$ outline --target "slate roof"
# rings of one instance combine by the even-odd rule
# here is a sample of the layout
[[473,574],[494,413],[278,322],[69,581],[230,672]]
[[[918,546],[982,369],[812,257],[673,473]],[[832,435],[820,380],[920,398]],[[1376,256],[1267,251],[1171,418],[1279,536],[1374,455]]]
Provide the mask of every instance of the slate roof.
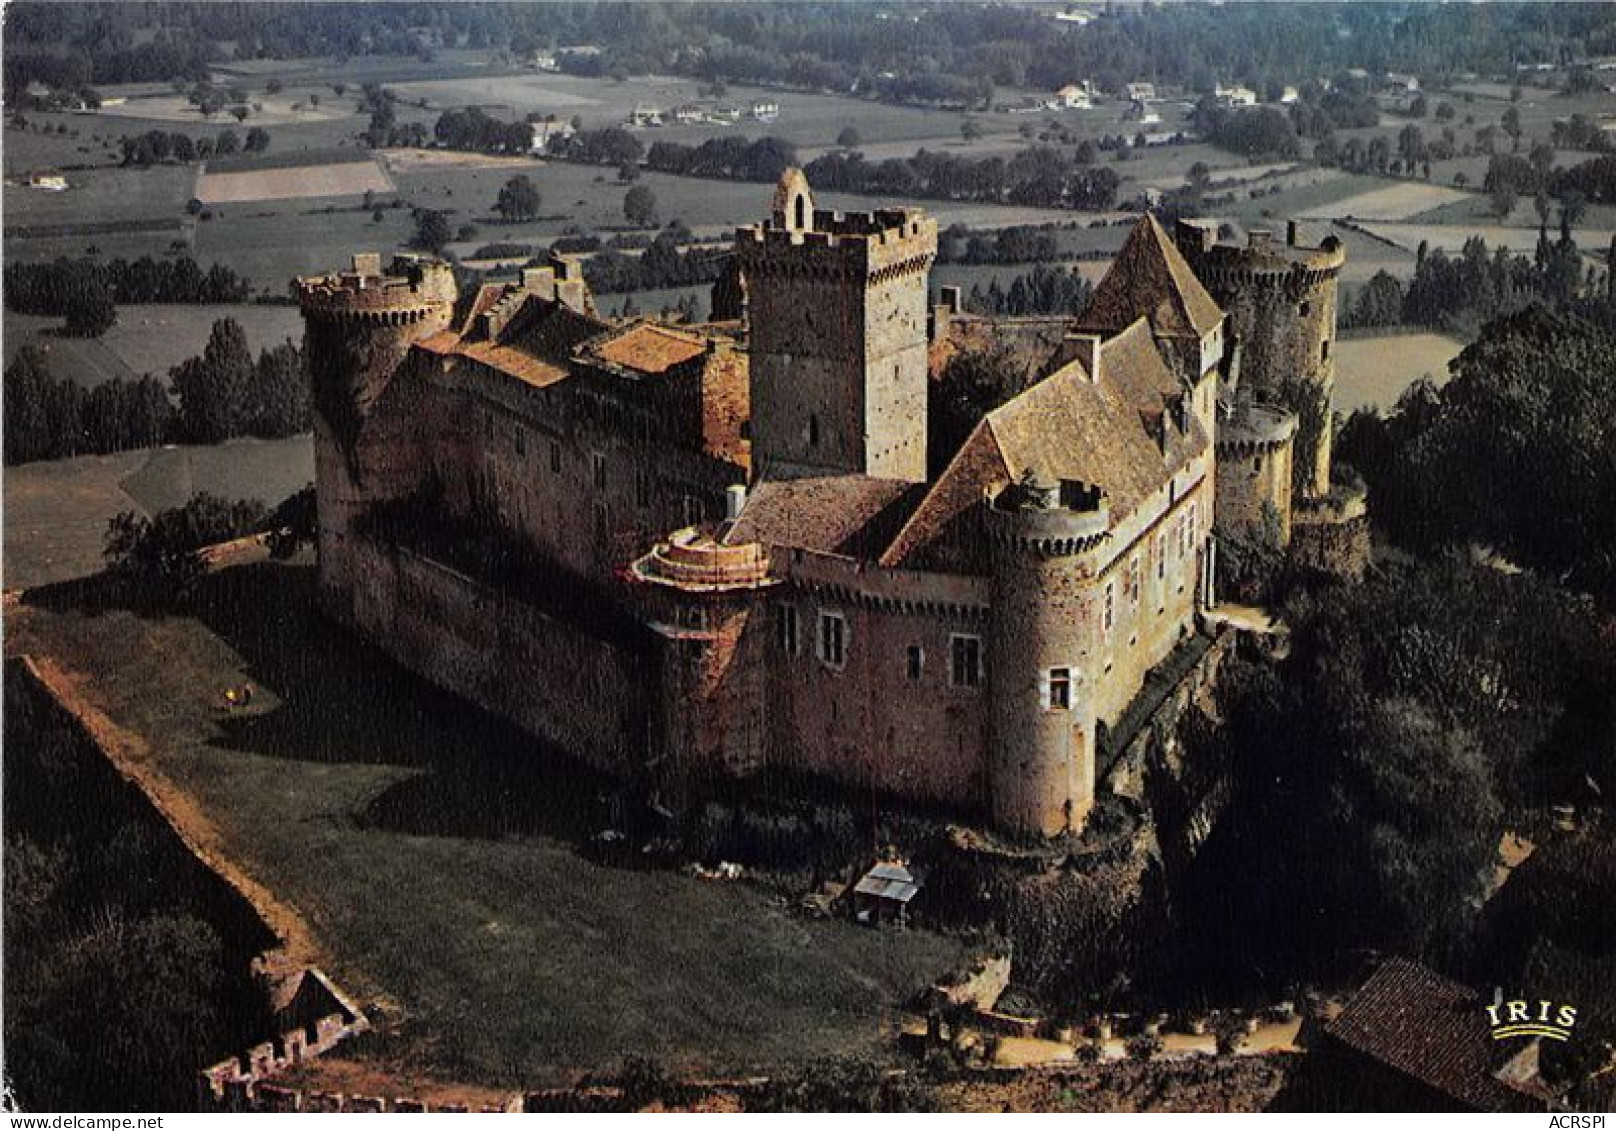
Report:
[[1134,227],[1076,324],[1078,330],[1108,334],[1121,330],[1143,314],[1156,334],[1166,337],[1200,337],[1216,326],[1224,314],[1157,220],[1147,213]]
[[1470,1108],[1481,1111],[1541,1110],[1541,1101],[1498,1080],[1493,1073],[1521,1046],[1492,1039],[1483,1001],[1475,992],[1412,961],[1396,957],[1382,964],[1324,1031],[1347,1047]]
[[907,512],[907,505],[919,494],[920,486],[909,482],[856,475],[847,475],[760,482],[752,491],[740,515],[724,540],[732,545],[754,540],[770,546],[797,548],[856,557],[874,557]]
[[920,890],[922,878],[903,865],[894,863],[878,863],[860,879],[854,889],[855,893],[906,904],[913,900]]
[[1184,433],[1168,414],[1185,394],[1160,354],[1146,320],[1138,318],[1123,332],[1101,343],[1099,381],[1093,380],[1080,362],[1073,362],[986,415],[881,559],[883,565],[915,564],[924,557],[925,548],[945,532],[992,487],[1016,480],[1032,469],[1050,477],[1098,486],[1106,495],[1115,521],[1126,516],[1188,460],[1205,449],[1209,439],[1193,415]]

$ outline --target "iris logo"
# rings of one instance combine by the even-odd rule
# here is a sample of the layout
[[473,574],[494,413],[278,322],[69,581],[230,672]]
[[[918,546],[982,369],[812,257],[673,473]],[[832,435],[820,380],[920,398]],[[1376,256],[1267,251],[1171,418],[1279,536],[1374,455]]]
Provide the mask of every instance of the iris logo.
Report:
[[1492,1039],[1501,1040],[1517,1037],[1542,1037],[1562,1041],[1568,1040],[1576,1020],[1576,1009],[1569,1005],[1560,1005],[1544,999],[1534,1003],[1521,1000],[1504,1001],[1500,1000],[1485,1008],[1490,1020]]

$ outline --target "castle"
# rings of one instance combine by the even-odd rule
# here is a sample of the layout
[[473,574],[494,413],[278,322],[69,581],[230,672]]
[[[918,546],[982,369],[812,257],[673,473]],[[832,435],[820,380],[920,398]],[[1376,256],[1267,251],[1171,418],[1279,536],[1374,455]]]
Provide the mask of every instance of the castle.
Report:
[[[698,325],[600,318],[575,263],[559,256],[509,282],[458,294],[450,267],[427,258],[355,256],[352,271],[298,280],[314,390],[321,594],[326,607],[410,667],[597,767],[675,798],[713,779],[779,769],[981,814],[1007,833],[1046,837],[1081,830],[1105,773],[1103,741],[1157,667],[1190,637],[1213,598],[1217,535],[1248,534],[1273,517],[1288,539],[1297,501],[1329,489],[1329,416],[1303,423],[1295,390],[1328,396],[1340,245],[1273,247],[1260,232],[1238,249],[1189,224],[1171,237],[1153,217],[1140,219],[1081,317],[988,320],[961,312],[955,290],[933,305],[927,288],[938,226],[919,208],[844,214],[817,209],[803,174],[789,169],[776,189],[769,219],[736,231],[732,275],[714,288],[714,321]],[[1036,380],[982,417],[955,453],[928,453],[928,393],[950,355],[991,342],[1009,343]],[[1292,469],[1299,435],[1312,428],[1304,468]]]

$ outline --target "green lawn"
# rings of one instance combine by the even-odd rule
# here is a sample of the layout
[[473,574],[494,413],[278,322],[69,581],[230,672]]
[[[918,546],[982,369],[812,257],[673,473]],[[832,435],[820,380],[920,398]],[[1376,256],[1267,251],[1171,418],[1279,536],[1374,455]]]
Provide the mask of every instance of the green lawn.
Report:
[[[392,1045],[414,1067],[474,1083],[535,1086],[639,1052],[689,1069],[734,1070],[801,1061],[824,1054],[890,1051],[893,1009],[962,956],[958,943],[920,931],[892,933],[799,918],[747,883],[708,883],[665,870],[627,870],[589,862],[576,849],[595,790],[590,776],[515,731],[418,682],[313,613],[309,567],[265,565],[234,568],[210,579],[197,617],[142,617],[119,610],[28,609],[8,623],[8,647],[44,651],[97,676],[93,694],[114,720],[150,741],[162,769],[202,803],[240,862],[300,910],[327,951],[335,975],[371,1000],[386,1000],[409,1019]],[[246,678],[260,689],[250,716],[224,717],[221,691]]]
[[184,446],[30,463],[6,468],[4,476],[3,572],[5,588],[26,588],[85,576],[102,569],[104,537],[108,521],[122,511],[151,512],[184,504],[194,493],[206,491],[226,498],[257,498],[271,507],[313,480],[311,439],[306,435],[277,441],[243,439],[212,446]]
[[166,379],[169,369],[202,352],[215,321],[228,317],[242,325],[250,349],[256,352],[288,339],[301,340],[303,327],[296,307],[252,304],[220,305],[153,304],[119,306],[117,323],[98,339],[67,338],[54,333],[62,324],[61,318],[4,312],[4,358],[7,365],[25,344],[43,351],[53,375],[90,387],[115,377],[128,379],[147,374]]

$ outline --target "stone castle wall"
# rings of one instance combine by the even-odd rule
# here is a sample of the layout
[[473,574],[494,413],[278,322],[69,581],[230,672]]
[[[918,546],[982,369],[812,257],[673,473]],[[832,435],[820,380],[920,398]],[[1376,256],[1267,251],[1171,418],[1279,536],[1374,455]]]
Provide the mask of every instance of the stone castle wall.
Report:
[[359,578],[353,596],[354,625],[407,668],[561,748],[590,766],[627,780],[642,768],[648,748],[649,709],[644,690],[655,683],[654,657],[635,653],[485,585],[443,564],[401,548],[382,548],[367,540],[359,543]]

